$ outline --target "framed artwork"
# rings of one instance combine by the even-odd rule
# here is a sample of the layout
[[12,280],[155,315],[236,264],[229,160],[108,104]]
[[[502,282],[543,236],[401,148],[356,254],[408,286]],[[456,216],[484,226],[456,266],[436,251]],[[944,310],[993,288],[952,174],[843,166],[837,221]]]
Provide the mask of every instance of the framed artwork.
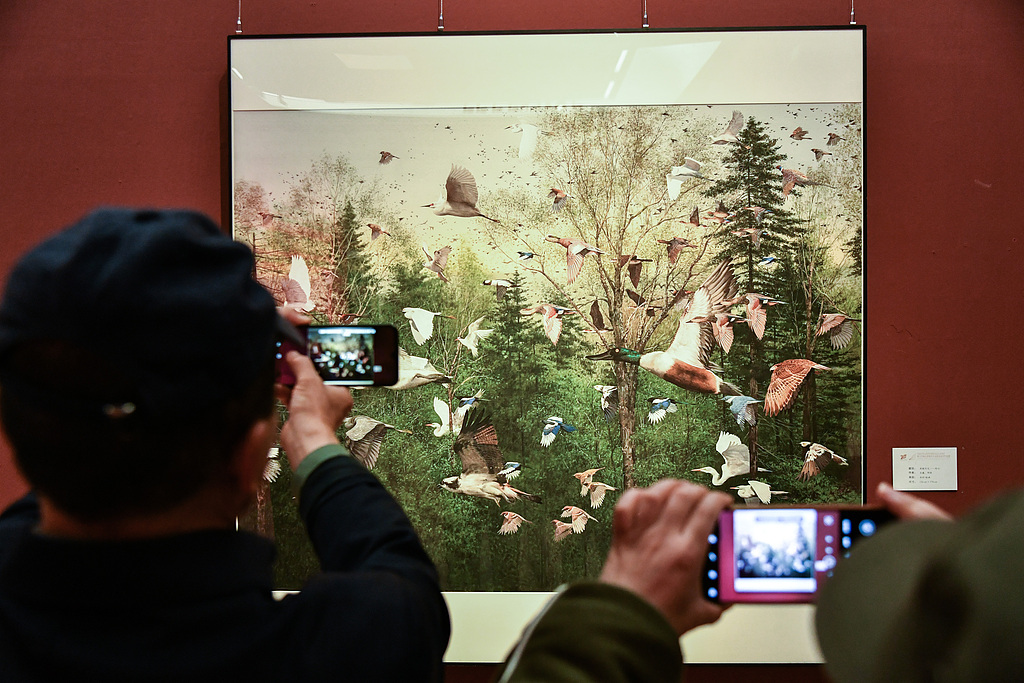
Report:
[[[442,576],[456,618],[451,661],[499,660],[523,624],[512,623],[508,642],[481,644],[459,612],[489,614],[488,599],[530,605],[566,580],[598,575],[611,540],[611,508],[625,489],[676,476],[719,488],[752,505],[854,503],[863,501],[863,180],[864,28],[275,37],[243,36],[229,39],[233,235],[254,250],[258,277],[280,302],[300,306],[322,324],[394,324],[400,331],[400,384],[359,391],[346,438],[407,510]],[[294,509],[286,470],[268,488],[248,525],[274,537],[279,546],[278,585],[293,590],[317,567]]]

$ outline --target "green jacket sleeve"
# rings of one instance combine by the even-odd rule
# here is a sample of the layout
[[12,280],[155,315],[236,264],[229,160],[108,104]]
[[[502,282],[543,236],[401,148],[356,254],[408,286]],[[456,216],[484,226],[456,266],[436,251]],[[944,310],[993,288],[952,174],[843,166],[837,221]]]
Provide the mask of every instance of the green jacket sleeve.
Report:
[[525,683],[534,681],[548,683],[626,682],[643,683],[658,681],[678,682],[682,674],[682,655],[678,637],[666,620],[654,607],[630,591],[600,582],[580,582],[563,589],[528,627],[506,662],[499,683]]

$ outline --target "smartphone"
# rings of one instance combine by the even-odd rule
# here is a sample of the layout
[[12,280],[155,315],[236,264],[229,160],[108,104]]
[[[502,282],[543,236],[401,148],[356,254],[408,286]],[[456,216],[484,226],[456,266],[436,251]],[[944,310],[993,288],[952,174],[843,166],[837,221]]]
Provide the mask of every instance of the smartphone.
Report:
[[724,603],[813,603],[821,583],[831,577],[836,566],[859,540],[874,535],[880,526],[896,518],[885,508],[856,506],[810,507],[772,507],[729,508],[721,513],[716,530],[710,536],[702,588],[709,599]]
[[275,354],[276,382],[288,386],[294,385],[296,380],[290,366],[284,358],[288,351],[296,350],[309,356],[325,384],[348,386],[391,386],[398,382],[398,336],[396,328],[390,325],[340,326],[309,326],[297,327],[298,336],[287,335],[278,340]]

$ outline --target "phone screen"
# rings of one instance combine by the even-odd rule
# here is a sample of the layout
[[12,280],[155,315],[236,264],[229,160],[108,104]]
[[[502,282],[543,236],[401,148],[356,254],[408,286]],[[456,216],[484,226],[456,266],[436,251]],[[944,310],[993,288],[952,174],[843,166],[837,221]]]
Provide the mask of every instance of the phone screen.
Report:
[[831,576],[838,562],[849,554],[850,548],[860,539],[874,535],[879,525],[894,518],[887,511],[875,508],[781,508],[760,507],[725,510],[720,516],[717,531],[709,537],[709,549],[703,588],[709,598],[725,603],[806,603],[814,601],[819,585]]
[[306,339],[305,348],[300,347],[291,339],[279,341],[277,350],[278,382],[287,385],[294,385],[295,378],[289,366],[283,359],[289,350],[297,350],[309,356],[325,384],[352,386],[390,386],[398,381],[397,332],[393,325],[378,326],[310,326],[303,329]]

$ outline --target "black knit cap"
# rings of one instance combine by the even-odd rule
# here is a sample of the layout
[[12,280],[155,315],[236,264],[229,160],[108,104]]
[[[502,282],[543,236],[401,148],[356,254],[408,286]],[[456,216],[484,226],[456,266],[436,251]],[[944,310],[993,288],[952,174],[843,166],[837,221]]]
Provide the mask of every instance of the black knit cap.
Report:
[[0,306],[0,372],[5,383],[19,374],[6,355],[16,345],[37,340],[67,341],[100,358],[133,379],[138,393],[130,401],[139,418],[166,418],[220,404],[248,386],[271,357],[279,319],[272,296],[253,279],[253,256],[248,248],[225,235],[207,216],[189,210],[145,210],[105,208],[92,212],[73,225],[42,242],[21,258],[10,275]]

